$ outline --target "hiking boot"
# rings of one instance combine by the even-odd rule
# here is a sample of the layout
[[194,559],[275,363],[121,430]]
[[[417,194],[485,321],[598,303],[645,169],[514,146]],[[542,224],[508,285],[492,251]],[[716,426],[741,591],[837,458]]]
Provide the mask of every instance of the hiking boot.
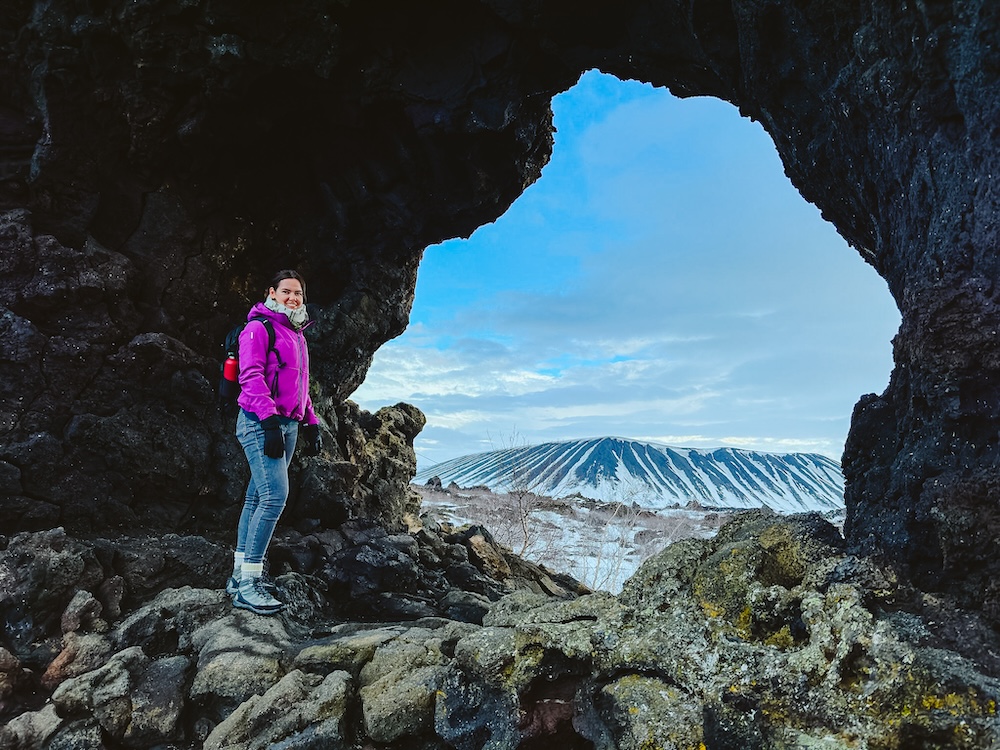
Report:
[[233,599],[233,605],[238,608],[245,609],[254,613],[264,615],[276,614],[284,609],[285,605],[270,594],[261,578],[245,578],[241,580]]
[[[260,578],[261,584],[267,592],[273,597],[277,594],[279,588],[266,572]],[[226,594],[231,597],[236,595],[240,582],[240,578],[232,575],[227,581],[225,587]]]
[[260,578],[260,584],[268,594],[276,598],[279,589],[274,580],[265,572]]

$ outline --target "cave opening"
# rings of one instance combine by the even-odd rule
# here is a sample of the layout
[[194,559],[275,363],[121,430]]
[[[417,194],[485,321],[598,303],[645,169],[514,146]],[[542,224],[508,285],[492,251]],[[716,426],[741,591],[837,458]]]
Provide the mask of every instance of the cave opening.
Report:
[[839,461],[855,401],[864,393],[883,391],[892,367],[890,344],[900,317],[883,281],[790,184],[768,134],[726,102],[708,97],[678,99],[665,90],[591,71],[553,101],[555,146],[542,175],[501,217],[470,235],[427,248],[422,261],[408,330],[379,349],[365,382],[352,396],[364,409],[404,400],[419,406],[429,421],[416,442],[419,468],[497,447],[498,436],[515,434],[528,443],[612,435],[697,448],[729,446],[764,451],[820,453]]

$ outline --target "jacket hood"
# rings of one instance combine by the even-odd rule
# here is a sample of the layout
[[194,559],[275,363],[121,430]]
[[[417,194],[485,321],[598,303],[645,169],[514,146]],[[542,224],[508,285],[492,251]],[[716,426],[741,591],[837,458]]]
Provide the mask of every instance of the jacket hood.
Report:
[[263,302],[257,302],[249,311],[247,317],[247,321],[257,318],[264,317],[269,319],[274,323],[282,325],[291,328],[293,327],[287,316],[280,312],[271,310],[265,306]]

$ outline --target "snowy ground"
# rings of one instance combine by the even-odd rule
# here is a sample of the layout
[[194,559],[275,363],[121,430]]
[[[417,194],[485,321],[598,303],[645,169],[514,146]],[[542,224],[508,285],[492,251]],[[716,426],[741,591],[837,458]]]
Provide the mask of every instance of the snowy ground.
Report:
[[618,593],[623,583],[635,572],[642,561],[674,541],[689,537],[709,538],[737,511],[704,510],[695,508],[673,509],[654,512],[632,505],[579,498],[554,499],[530,494],[496,494],[485,488],[459,489],[454,486],[444,489],[414,484],[413,488],[423,497],[422,513],[430,513],[437,521],[459,527],[477,523],[488,529],[498,541],[525,558],[544,565],[552,570],[570,574],[591,588]]

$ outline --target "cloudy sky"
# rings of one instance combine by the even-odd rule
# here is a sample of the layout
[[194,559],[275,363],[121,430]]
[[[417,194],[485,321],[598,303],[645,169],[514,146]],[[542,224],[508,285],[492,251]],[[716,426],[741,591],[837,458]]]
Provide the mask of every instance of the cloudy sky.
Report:
[[428,423],[416,442],[420,469],[458,456],[510,446],[589,437],[616,436],[696,448],[727,446],[776,452],[815,452],[840,460],[853,406],[861,394],[885,390],[891,368],[891,342],[900,318],[884,282],[792,187],[764,130],[722,101],[704,98],[680,100],[661,89],[588,72],[575,87],[552,102],[557,130],[553,157],[541,176],[496,223],[481,227],[467,240],[458,239],[428,248],[421,265],[409,330],[381,348],[363,386],[351,397],[368,411],[405,400],[424,411]]

